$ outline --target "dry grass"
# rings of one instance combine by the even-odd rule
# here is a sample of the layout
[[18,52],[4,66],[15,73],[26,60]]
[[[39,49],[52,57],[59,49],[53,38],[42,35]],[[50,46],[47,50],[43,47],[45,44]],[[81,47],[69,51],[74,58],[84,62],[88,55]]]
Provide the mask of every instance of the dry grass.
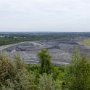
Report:
[[85,45],[89,45],[90,47],[90,38],[87,38],[85,39],[81,42]]

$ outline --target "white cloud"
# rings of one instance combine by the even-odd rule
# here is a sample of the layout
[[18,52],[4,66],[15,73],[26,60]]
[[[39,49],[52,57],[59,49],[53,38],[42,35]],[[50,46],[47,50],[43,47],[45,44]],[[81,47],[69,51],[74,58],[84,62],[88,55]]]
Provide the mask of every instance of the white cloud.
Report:
[[19,31],[20,30],[27,30],[27,31],[31,30],[38,31],[42,30],[49,31],[55,30],[66,31],[90,31],[90,10],[90,0],[2,0],[2,1],[0,0],[0,30],[9,30],[11,27],[11,29]]

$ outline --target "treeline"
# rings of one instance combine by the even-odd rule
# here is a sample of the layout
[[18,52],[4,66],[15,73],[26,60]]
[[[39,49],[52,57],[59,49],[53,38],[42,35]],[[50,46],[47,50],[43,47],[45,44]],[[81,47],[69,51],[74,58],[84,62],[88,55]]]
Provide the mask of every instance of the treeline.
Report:
[[78,37],[82,36],[83,37],[87,37],[85,36],[89,37],[90,35],[90,34],[84,33],[4,33],[6,34],[2,33],[4,34],[0,34],[0,45],[4,45],[16,43],[26,41],[33,41],[46,40],[68,40]]
[[[27,41],[34,41],[39,40],[37,41],[42,40],[51,40],[51,37],[45,36],[32,36],[28,37],[0,37],[0,46],[3,45],[5,45],[17,43]],[[54,37],[53,36],[53,38],[54,38]]]
[[77,52],[76,52],[72,55],[72,59],[70,64],[66,65],[58,66],[56,66],[51,63],[51,59],[52,59],[50,55],[49,54],[47,49],[44,49],[40,51],[37,56],[38,56],[39,60],[40,60],[40,64],[33,65],[29,64],[25,64],[22,59],[18,55],[13,58],[13,59],[9,57],[2,53],[0,55],[0,90],[90,90],[90,62],[88,58],[82,56]]
[[61,40],[67,38],[62,36],[57,35],[59,36],[55,35],[29,35],[25,36],[27,35],[23,36],[25,35],[16,36],[18,35],[14,36],[16,35],[12,36],[0,37],[0,45],[5,45],[12,44],[20,42],[29,41],[34,41],[47,40],[57,40],[55,39],[59,40],[57,39]]

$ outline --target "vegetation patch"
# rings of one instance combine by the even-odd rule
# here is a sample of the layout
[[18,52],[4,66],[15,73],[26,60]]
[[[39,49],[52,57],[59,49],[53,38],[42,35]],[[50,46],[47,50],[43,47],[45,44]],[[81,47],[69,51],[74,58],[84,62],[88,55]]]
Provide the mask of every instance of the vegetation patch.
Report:
[[25,64],[22,59],[18,56],[15,56],[15,58],[13,58],[13,60],[4,54],[1,53],[0,56],[0,90],[90,90],[90,62],[88,58],[84,57],[83,57],[77,52],[76,52],[73,54],[71,63],[68,65],[64,65],[58,66],[52,65],[50,59],[51,61],[51,56],[49,54],[47,49],[43,49],[38,53],[38,57],[40,61],[40,64],[30,65],[32,64]]
[[85,39],[81,42],[85,45],[86,45],[90,46],[90,38],[87,38]]

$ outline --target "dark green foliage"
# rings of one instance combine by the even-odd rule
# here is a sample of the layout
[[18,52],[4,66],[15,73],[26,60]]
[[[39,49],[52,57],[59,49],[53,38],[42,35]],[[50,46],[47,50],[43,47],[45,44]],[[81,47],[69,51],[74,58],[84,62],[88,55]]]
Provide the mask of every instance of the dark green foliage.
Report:
[[73,56],[71,64],[66,68],[68,68],[66,72],[67,72],[66,74],[66,78],[65,81],[66,79],[66,84],[69,89],[70,90],[90,90],[90,61],[85,57],[80,56],[80,55],[77,51]]
[[49,35],[27,35],[23,34],[25,35],[21,34],[12,34],[8,35],[5,36],[4,34],[4,37],[0,37],[0,47],[2,45],[6,45],[20,42],[29,41],[35,41],[38,40],[36,41],[43,40],[49,40],[60,39],[64,39],[65,37],[58,35],[51,34]]
[[51,65],[52,67],[51,62],[51,56],[49,54],[47,49],[43,49],[39,52],[38,56],[40,61],[41,66],[40,67],[40,73],[47,73],[47,74],[51,73]]
[[39,69],[40,71],[40,65],[36,64],[35,65],[33,64],[28,64],[26,68],[27,68],[28,72],[33,74],[35,77],[34,76],[35,82],[36,86],[37,85],[39,81],[40,74]]

